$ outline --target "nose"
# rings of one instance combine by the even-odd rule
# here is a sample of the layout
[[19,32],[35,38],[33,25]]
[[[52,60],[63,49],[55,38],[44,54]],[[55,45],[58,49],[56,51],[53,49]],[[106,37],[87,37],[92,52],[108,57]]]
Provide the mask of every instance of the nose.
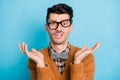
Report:
[[62,30],[62,26],[59,22],[58,27],[56,30],[61,31]]

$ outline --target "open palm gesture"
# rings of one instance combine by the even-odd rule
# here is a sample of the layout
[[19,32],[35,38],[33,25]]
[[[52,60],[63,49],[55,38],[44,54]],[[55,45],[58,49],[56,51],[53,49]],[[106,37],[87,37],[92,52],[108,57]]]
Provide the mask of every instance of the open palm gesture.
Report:
[[86,46],[85,46],[80,50],[75,53],[74,58],[74,64],[77,64],[81,62],[84,58],[90,54],[95,52],[99,47],[101,43],[99,42],[97,42],[95,46],[93,48],[89,48]]
[[18,45],[20,50],[25,54],[29,57],[27,58],[29,58],[36,62],[37,64],[37,66],[44,67],[45,66],[44,61],[44,57],[42,53],[41,52],[34,49],[33,48],[31,52],[28,51],[27,44],[26,45],[23,41],[23,43]]

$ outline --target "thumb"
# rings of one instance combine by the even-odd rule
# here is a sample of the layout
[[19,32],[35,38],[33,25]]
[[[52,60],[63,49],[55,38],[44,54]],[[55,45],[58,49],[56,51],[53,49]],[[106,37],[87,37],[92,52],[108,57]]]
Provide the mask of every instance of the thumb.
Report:
[[32,48],[32,52],[36,53],[38,51],[36,49]]

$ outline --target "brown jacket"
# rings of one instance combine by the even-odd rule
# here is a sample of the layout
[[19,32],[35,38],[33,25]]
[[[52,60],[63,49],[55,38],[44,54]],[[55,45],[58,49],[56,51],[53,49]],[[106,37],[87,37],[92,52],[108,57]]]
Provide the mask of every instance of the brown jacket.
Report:
[[47,48],[46,48],[40,51],[43,53],[45,60],[46,67],[44,68],[36,67],[36,63],[33,61],[29,59],[29,61],[28,66],[30,70],[31,78],[33,80],[94,80],[94,75],[95,67],[94,58],[92,54],[89,54],[84,60],[83,59],[81,63],[77,64],[72,64],[74,56],[74,55],[76,52],[77,51],[81,49],[76,47],[75,47],[71,45],[69,55],[69,57],[67,61],[66,65],[64,69],[64,71],[61,75],[61,72],[60,74],[57,67],[53,60],[52,60],[50,56]]

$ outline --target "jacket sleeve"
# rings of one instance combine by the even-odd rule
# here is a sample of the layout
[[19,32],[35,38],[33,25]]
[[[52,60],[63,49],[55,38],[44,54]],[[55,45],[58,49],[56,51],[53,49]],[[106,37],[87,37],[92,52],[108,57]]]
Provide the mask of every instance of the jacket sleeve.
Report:
[[36,64],[33,60],[29,59],[28,64],[28,66],[30,73],[31,80],[37,80],[37,76],[35,75],[37,75],[36,68]]
[[45,68],[43,68],[37,67],[35,62],[30,59],[29,60],[28,66],[30,71],[31,80],[51,80],[51,77],[49,72],[49,68],[46,64]]
[[88,55],[84,60],[83,59],[81,63],[77,64],[70,64],[70,80],[94,80],[94,75],[95,67],[94,58],[92,54]]

